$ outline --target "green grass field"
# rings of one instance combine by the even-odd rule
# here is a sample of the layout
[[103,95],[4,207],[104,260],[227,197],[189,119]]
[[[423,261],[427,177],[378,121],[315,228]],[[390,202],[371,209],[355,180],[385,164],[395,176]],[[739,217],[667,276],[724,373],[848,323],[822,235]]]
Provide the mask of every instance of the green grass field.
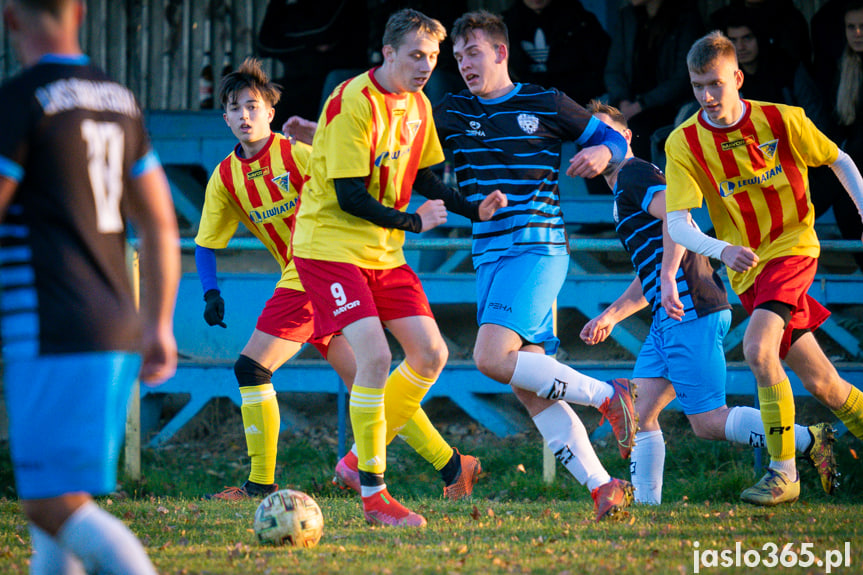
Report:
[[[144,451],[142,482],[122,482],[121,491],[99,502],[126,522],[141,537],[160,574],[261,573],[570,573],[693,573],[698,552],[700,573],[825,573],[829,559],[832,573],[863,573],[863,474],[854,450],[860,450],[859,440],[843,436],[836,447],[842,474],[840,492],[832,498],[823,493],[814,470],[801,464],[803,495],[797,503],[769,509],[739,503],[739,492],[755,481],[751,450],[693,438],[680,414],[670,413],[662,419],[668,446],[663,506],[631,508],[615,521],[594,524],[589,493],[559,466],[556,480],[550,486],[542,481],[542,451],[535,431],[500,440],[474,424],[457,421],[458,414],[431,414],[453,445],[482,458],[484,473],[471,500],[453,503],[443,499],[437,472],[399,441],[391,448],[387,478],[392,494],[428,518],[429,527],[419,530],[372,529],[363,522],[359,498],[338,492],[329,482],[336,459],[332,425],[313,425],[301,434],[283,433],[276,481],[313,495],[323,510],[326,525],[321,543],[311,550],[259,546],[251,529],[256,503],[228,504],[200,499],[202,495],[245,480],[247,465],[238,417],[229,412],[210,415],[212,421],[166,448]],[[7,451],[0,454],[0,573],[28,573],[29,537],[12,490]],[[612,476],[628,477],[627,463],[620,459],[614,446],[599,445],[596,449]],[[754,564],[756,550],[760,560],[755,567],[733,567],[738,541],[741,559]],[[590,431],[598,423],[591,412],[578,410]],[[812,421],[819,414],[804,409],[798,412]]]

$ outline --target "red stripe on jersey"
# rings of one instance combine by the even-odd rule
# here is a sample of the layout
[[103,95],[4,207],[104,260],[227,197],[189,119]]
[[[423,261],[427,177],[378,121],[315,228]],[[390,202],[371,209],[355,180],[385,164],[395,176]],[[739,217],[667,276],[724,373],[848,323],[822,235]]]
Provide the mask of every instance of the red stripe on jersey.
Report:
[[264,223],[263,226],[267,233],[270,237],[276,247],[278,252],[282,257],[284,262],[286,263],[290,261],[290,257],[289,250],[287,245],[277,231],[274,225],[270,223]]
[[243,179],[243,183],[250,203],[253,208],[260,208],[263,204],[254,179],[249,179],[246,174],[246,170],[248,169],[248,165],[242,163],[242,172],[241,176]]
[[219,175],[222,182],[243,212],[245,211],[239,198],[236,193],[236,189],[231,168],[232,164],[232,156],[230,156],[219,163]]
[[737,177],[741,174],[734,155],[734,148],[723,150],[723,144],[729,141],[728,136],[726,132],[711,131],[716,149],[716,155],[719,159],[722,165],[725,179],[729,179]]
[[742,193],[737,193],[731,196],[738,204],[741,214],[741,218],[745,225],[745,229],[748,240],[749,247],[754,250],[758,248],[761,242],[761,235],[756,212],[748,194]]
[[783,220],[783,212],[781,199],[777,191],[773,185],[762,189],[763,196],[768,207],[771,219],[770,238],[771,242],[776,240],[782,234],[784,229]]
[[351,80],[347,80],[338,87],[336,94],[331,97],[327,104],[326,113],[326,123],[329,124],[337,115],[341,113],[341,108],[343,93],[346,87]]
[[698,137],[698,128],[697,124],[693,123],[682,130],[691,151],[699,166],[710,181],[713,190],[718,192],[718,187],[715,179],[708,167],[703,148]]
[[779,162],[792,189],[797,211],[798,220],[802,221],[806,216],[809,208],[806,193],[806,182],[796,162],[791,149],[788,134],[780,112],[775,106],[763,106],[762,110],[774,136],[778,140],[777,147],[777,153],[779,157]]
[[290,183],[299,194],[302,190],[303,184],[311,177],[307,175],[305,177],[300,171],[291,152],[292,151],[292,147],[289,141],[286,139],[281,141],[281,155],[286,168],[289,173],[289,179]]
[[[428,119],[428,110],[419,94],[414,96],[418,110],[420,123],[411,143],[411,154],[406,169],[398,199],[395,208],[400,209],[409,203],[413,186],[418,169],[418,165],[423,154],[422,146],[424,145]],[[408,126],[404,127],[409,130]]]
[[743,137],[747,142],[746,148],[749,154],[750,161],[754,170],[758,171],[767,167],[763,155],[756,145],[758,140],[756,131],[754,125],[751,120],[751,113],[747,121],[743,123],[739,129]]
[[271,178],[275,175],[272,166],[272,154],[265,154],[260,161],[262,170],[265,168],[265,172],[269,173],[269,177],[263,177],[261,178],[265,186],[269,193],[272,202],[277,203],[283,199],[284,197],[278,186]]
[[390,176],[390,168],[387,166],[381,166],[379,169],[379,192],[378,201],[383,203],[389,180]]

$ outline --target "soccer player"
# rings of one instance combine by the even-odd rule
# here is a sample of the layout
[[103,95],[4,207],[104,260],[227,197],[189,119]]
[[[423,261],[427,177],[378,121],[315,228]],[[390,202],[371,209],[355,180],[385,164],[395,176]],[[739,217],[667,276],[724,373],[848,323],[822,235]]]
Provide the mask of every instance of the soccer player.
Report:
[[[635,404],[639,422],[630,464],[636,503],[661,504],[662,478],[665,455],[665,444],[657,417],[661,411],[676,395],[696,435],[702,439],[723,440],[760,447],[764,445],[764,430],[759,410],[743,406],[728,408],[725,402],[726,368],[723,341],[732,319],[724,285],[705,256],[688,251],[669,239],[665,222],[665,177],[657,167],[633,156],[630,144],[632,137],[624,116],[618,109],[593,100],[586,108],[598,118],[622,134],[628,143],[625,161],[606,170],[603,175],[614,195],[614,214],[618,236],[630,256],[637,275],[620,297],[584,326],[580,336],[589,346],[604,341],[619,322],[648,305],[653,315],[650,331],[639,353],[633,373],[633,382],[640,392]],[[826,492],[831,493],[835,484],[836,468],[833,453],[833,431],[829,424],[822,423],[808,427],[795,426],[796,448],[814,463]]]
[[[240,487],[228,487],[214,498],[230,501],[262,497],[277,490],[275,471],[280,420],[277,398],[271,380],[273,372],[297,353],[304,342],[311,342],[331,364],[350,389],[356,365],[352,351],[342,335],[313,338],[312,306],[299,280],[289,247],[296,208],[307,174],[311,146],[290,140],[269,130],[280,88],[272,83],[256,59],[247,59],[238,70],[225,76],[220,84],[218,98],[224,110],[224,119],[239,142],[234,151],[214,170],[207,187],[201,221],[196,241],[196,263],[206,302],[204,317],[208,324],[224,326],[224,301],[218,288],[215,250],[225,248],[241,222],[265,245],[281,267],[282,276],[259,318],[254,332],[235,363],[234,369],[240,390],[243,425],[251,467],[248,480]],[[481,468],[476,457],[462,455],[448,445],[420,407],[400,434],[440,471],[446,485],[444,491],[449,498],[458,499],[470,495]],[[359,490],[356,454],[352,451],[335,470],[339,483]]]
[[[676,128],[667,141],[667,223],[671,238],[691,251],[721,260],[727,266],[730,283],[750,317],[743,341],[744,355],[756,378],[767,447],[771,460],[766,473],[756,485],[743,491],[741,499],[757,505],[774,505],[798,499],[800,488],[795,462],[794,402],[790,383],[782,365],[782,359],[797,374],[808,391],[833,411],[855,436],[863,438],[863,401],[860,390],[841,379],[812,334],[830,313],[806,293],[815,275],[819,253],[807,175],[809,166],[830,165],[863,215],[863,180],[853,161],[813,125],[801,108],[741,99],[737,93],[743,82],[733,44],[718,31],[697,40],[688,54],[687,63],[694,94],[702,109]],[[689,210],[700,206],[705,200],[718,238],[709,237],[690,224]]]
[[[27,518],[33,550],[29,572],[38,575],[50,573],[93,573],[156,574],[143,546],[122,521],[96,506],[91,496],[111,493],[116,487],[117,465],[130,391],[137,377],[153,386],[172,376],[177,365],[172,320],[180,270],[177,226],[166,177],[151,148],[135,96],[91,64],[80,48],[78,36],[85,11],[79,0],[11,0],[4,5],[4,21],[23,69],[0,88],[0,285],[3,304],[0,312],[11,452],[17,491]],[[140,236],[142,296],[139,317],[126,263],[126,215]]]
[[[415,414],[421,401],[442,370],[448,353],[416,274],[406,265],[402,249],[405,231],[426,232],[445,221],[447,208],[473,219],[488,219],[505,199],[500,193],[474,205],[442,184],[428,167],[444,161],[428,101],[421,91],[434,69],[445,30],[439,22],[409,8],[393,13],[385,27],[382,65],[340,84],[325,103],[314,138],[309,170],[311,178],[304,187],[293,238],[294,262],[313,306],[316,337],[341,331],[353,349],[357,364],[350,404],[364,514],[368,522],[398,526],[425,526],[425,518],[401,505],[388,492],[384,480],[386,445]],[[405,361],[387,378],[391,361],[384,325],[405,350]],[[414,187],[430,199],[413,214],[404,212]]]
[[636,429],[628,380],[600,381],[586,376],[552,358],[560,342],[553,332],[552,307],[567,273],[569,259],[568,240],[559,201],[558,175],[563,141],[573,140],[583,148],[571,159],[567,174],[591,178],[624,158],[625,139],[559,91],[530,84],[513,84],[508,73],[509,46],[506,26],[500,17],[485,11],[468,12],[455,22],[452,32],[455,58],[468,91],[448,96],[436,107],[435,120],[442,141],[452,150],[460,192],[471,201],[482,201],[503,189],[508,203],[491,220],[473,223],[473,261],[477,276],[479,329],[473,357],[481,373],[501,383],[510,384],[559,461],[592,492],[597,520],[612,515],[631,501],[631,484],[609,477],[590,444],[586,430],[567,402],[595,406],[611,421],[623,458],[629,456]]

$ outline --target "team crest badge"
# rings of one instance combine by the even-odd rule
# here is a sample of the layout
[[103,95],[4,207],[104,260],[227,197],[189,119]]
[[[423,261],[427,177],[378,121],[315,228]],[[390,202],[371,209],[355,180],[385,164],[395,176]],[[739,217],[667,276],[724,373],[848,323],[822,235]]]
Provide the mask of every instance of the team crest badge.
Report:
[[778,139],[774,139],[758,146],[767,160],[772,160],[776,152],[778,144]]
[[416,135],[422,122],[421,120],[412,120],[407,122],[407,124],[410,134],[412,140]]
[[289,171],[279,175],[272,178],[272,182],[276,184],[282,192],[288,193],[290,184],[289,179],[290,175]]
[[523,113],[518,115],[517,120],[520,127],[525,133],[530,134],[534,134],[537,130],[539,126],[539,119],[535,116],[531,114]]

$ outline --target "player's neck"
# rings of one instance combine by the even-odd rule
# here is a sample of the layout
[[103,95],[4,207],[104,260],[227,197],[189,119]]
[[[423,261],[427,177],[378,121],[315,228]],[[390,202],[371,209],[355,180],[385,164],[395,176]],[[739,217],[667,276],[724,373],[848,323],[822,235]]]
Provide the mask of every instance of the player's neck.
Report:
[[630,150],[623,160],[612,168],[603,173],[603,176],[609,187],[612,191],[614,190],[619,173],[622,168],[628,161],[634,157]]
[[269,132],[265,137],[253,142],[240,142],[240,146],[242,150],[242,157],[247,160],[256,156],[266,145],[269,141],[273,132]]

